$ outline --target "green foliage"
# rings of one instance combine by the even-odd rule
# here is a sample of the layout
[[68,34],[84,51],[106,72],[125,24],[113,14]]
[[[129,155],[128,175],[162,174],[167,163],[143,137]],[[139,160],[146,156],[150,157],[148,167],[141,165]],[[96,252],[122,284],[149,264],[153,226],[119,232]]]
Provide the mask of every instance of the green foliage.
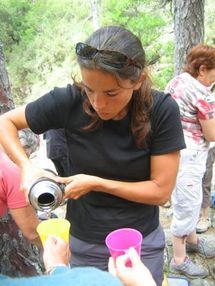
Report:
[[174,48],[173,41],[169,41],[167,42],[156,46],[156,51],[153,53],[159,53],[160,59],[159,57],[159,62],[152,66],[152,78],[156,89],[165,90],[166,84],[172,79],[174,70],[173,59]]
[[29,10],[29,4],[25,1],[18,1],[18,2],[14,0],[8,1],[9,0],[5,0],[0,2],[0,12],[1,10],[0,17],[1,24],[2,30],[1,28],[0,33],[2,40],[4,40],[8,43],[19,43],[20,40],[23,35],[23,30],[27,28],[26,27],[27,24],[24,18],[25,13]]
[[[0,39],[4,45],[4,50],[13,94],[16,104],[21,104],[40,96],[56,85],[61,86],[67,84],[71,79],[71,72],[73,75],[78,73],[78,67],[76,63],[74,49],[75,43],[84,40],[94,30],[92,18],[91,1],[87,0],[18,0],[0,0]],[[150,68],[155,87],[163,90],[167,82],[173,77],[173,29],[172,27],[173,17],[170,13],[170,6],[161,7],[160,0],[97,0],[100,25],[121,25],[129,29],[139,36],[146,51],[147,61],[151,64]],[[206,37],[210,43],[214,41],[213,8],[213,4],[208,11],[212,17],[206,18],[206,25],[211,28],[206,30]]]
[[39,85],[47,85],[47,80],[49,76],[55,68],[63,65],[66,60],[67,62],[75,42],[79,35],[75,30],[77,23],[83,21],[88,15],[90,6],[85,3],[83,9],[79,9],[83,1],[76,1],[75,6],[70,0],[56,1],[58,0],[37,1],[21,0],[23,1],[9,0],[0,3],[0,20],[3,24],[5,28],[1,30],[0,38],[4,44],[5,55],[7,60],[9,73],[12,84],[12,89],[15,100],[17,104],[24,102],[27,97],[31,94],[33,85],[39,82]]
[[[159,10],[153,13],[148,7],[148,6],[151,1],[145,0],[146,1],[129,0],[123,1],[107,0],[103,0],[102,3],[102,8],[104,12],[102,20],[102,25],[106,25],[110,24],[117,25],[121,25],[127,28],[136,34],[141,40],[144,46],[150,45],[152,41],[156,40],[159,36],[162,28],[165,24],[165,20],[163,19]],[[151,10],[153,6],[152,4]]]

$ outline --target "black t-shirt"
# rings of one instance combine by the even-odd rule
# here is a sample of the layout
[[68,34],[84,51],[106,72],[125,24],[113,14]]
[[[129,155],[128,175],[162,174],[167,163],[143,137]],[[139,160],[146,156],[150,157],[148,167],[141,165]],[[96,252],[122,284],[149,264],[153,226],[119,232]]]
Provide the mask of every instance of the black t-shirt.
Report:
[[[50,129],[65,128],[69,152],[70,168],[71,175],[83,173],[82,174],[93,175],[108,179],[131,182],[149,180],[150,176],[150,156],[164,154],[185,148],[184,140],[177,103],[168,95],[155,91],[153,93],[153,108],[151,121],[152,129],[150,137],[147,142],[147,146],[141,149],[136,146],[135,142],[130,129],[130,114],[121,120],[111,120],[103,121],[103,127],[92,131],[84,131],[83,128],[89,124],[90,120],[89,116],[83,111],[83,97],[78,89],[74,86],[69,85],[65,88],[55,88],[54,90],[33,102],[28,104],[26,108],[26,116],[29,126],[33,132],[40,134]],[[135,228],[141,231],[144,237],[156,229],[159,223],[159,208],[156,206],[132,202],[107,193],[91,191],[77,200],[69,199],[67,207],[67,212],[66,216],[71,222],[71,231],[72,235],[84,241],[92,243],[104,243],[105,236],[112,230],[123,227],[128,227]]]

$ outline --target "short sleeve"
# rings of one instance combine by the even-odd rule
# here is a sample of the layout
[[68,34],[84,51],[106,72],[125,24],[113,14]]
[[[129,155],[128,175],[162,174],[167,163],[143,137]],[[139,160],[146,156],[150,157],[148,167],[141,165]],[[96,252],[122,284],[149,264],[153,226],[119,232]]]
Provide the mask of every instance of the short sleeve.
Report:
[[215,118],[215,99],[213,98],[214,99],[210,101],[201,99],[200,98],[197,102],[196,107],[198,111],[198,118],[204,120],[206,120]]
[[75,103],[80,97],[80,93],[75,86],[68,85],[68,86],[64,88],[60,88],[56,87],[53,90],[34,101],[27,104],[25,112],[26,119],[29,126],[32,131],[37,134],[41,134],[50,129],[56,129],[65,127],[73,108]]
[[1,172],[1,183],[2,181],[1,187],[1,191],[4,195],[5,200],[7,208],[11,209],[24,207],[28,205],[25,199],[24,193],[20,191],[20,173],[18,167],[8,158],[6,154],[1,155],[1,160],[0,167],[2,171]]
[[154,105],[152,113],[152,121],[151,154],[154,155],[159,155],[180,150],[186,148],[181,121],[180,118],[180,113],[179,108],[175,100],[168,94],[159,93],[155,93],[154,98]]

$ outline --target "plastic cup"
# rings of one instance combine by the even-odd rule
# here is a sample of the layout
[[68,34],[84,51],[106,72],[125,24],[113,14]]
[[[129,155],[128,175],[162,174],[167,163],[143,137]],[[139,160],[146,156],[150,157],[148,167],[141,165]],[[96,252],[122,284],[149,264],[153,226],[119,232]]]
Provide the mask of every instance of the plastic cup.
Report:
[[39,235],[43,245],[44,245],[45,242],[49,235],[54,235],[60,237],[66,241],[68,244],[69,242],[69,237],[70,223],[68,220],[60,218],[52,218],[54,219],[50,219],[42,221],[37,227],[37,231]]
[[[134,247],[138,254],[140,255],[141,253],[142,235],[138,230],[130,228],[123,228],[115,230],[108,234],[105,240],[106,246],[107,246],[112,257],[115,259],[119,256],[127,253],[130,247]],[[131,262],[129,260],[126,264],[126,266],[131,266]]]

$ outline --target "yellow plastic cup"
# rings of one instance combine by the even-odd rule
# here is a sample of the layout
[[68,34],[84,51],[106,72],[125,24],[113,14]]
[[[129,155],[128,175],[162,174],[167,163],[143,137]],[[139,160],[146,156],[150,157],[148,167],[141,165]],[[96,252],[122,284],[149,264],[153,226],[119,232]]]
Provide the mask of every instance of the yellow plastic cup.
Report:
[[49,235],[54,235],[60,237],[66,241],[68,244],[69,242],[69,237],[70,223],[68,220],[60,218],[52,218],[54,219],[50,219],[42,221],[37,227],[37,231],[39,235],[43,245],[44,245],[45,242]]
[[164,278],[162,284],[162,286],[168,286],[169,285],[168,280],[166,274],[164,274]]

